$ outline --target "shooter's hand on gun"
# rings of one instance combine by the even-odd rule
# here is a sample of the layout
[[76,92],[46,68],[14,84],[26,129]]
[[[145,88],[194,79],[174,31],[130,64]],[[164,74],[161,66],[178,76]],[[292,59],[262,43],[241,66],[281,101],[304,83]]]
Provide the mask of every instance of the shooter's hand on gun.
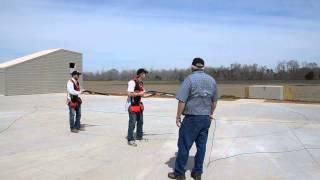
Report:
[[139,96],[142,97],[144,96],[144,92],[142,91],[135,91],[133,94],[134,98],[135,97]]
[[143,97],[146,98],[151,97],[156,95],[156,93],[153,93],[145,92]]

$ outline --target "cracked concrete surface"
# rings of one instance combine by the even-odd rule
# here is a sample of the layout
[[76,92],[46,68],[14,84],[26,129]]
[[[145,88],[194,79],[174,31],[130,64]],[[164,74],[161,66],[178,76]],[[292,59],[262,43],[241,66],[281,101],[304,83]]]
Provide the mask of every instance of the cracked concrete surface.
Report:
[[[128,115],[125,111],[125,97],[120,97],[87,95],[83,95],[82,123],[86,125],[86,131],[75,134],[69,132],[68,123],[68,110],[65,104],[65,94],[51,94],[49,95],[12,96],[0,96],[0,179],[6,180],[19,179],[110,179],[129,180],[156,179],[163,180],[167,179],[167,174],[174,165],[178,129],[175,125],[176,100],[156,98],[144,99],[146,109],[144,121],[144,130],[147,141],[138,142],[138,147],[134,148],[127,145],[125,137],[127,132]],[[207,149],[203,179],[301,179],[320,179],[320,105],[314,104],[295,104],[264,102],[260,100],[238,100],[236,101],[219,101],[216,116],[216,129],[213,143],[212,145],[214,122],[211,126]],[[194,146],[191,151],[187,167],[188,170],[192,168],[195,151]],[[187,171],[187,179],[192,179],[188,176],[191,172]],[[211,146],[213,147],[210,155]]]

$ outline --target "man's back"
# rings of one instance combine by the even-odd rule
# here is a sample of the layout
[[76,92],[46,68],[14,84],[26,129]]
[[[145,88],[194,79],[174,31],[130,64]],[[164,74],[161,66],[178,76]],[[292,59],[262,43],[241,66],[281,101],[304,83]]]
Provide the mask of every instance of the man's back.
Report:
[[211,115],[212,111],[211,107],[213,102],[217,101],[217,91],[215,79],[210,76],[202,71],[195,71],[185,79],[178,93],[177,98],[177,99],[186,103],[186,108],[185,106],[184,114],[193,115]]
[[[216,107],[217,95],[216,82],[212,77],[204,73],[205,63],[203,59],[199,58],[194,58],[191,67],[193,73],[186,78],[182,84],[180,89],[177,94],[176,99],[179,100],[178,104],[176,120],[176,124],[179,128],[178,151],[176,159],[174,172],[168,173],[168,177],[172,179],[185,179],[186,165],[189,155],[190,149],[195,142],[197,150],[194,162],[194,167],[191,173],[191,177],[195,179],[200,179],[203,172],[203,163],[204,161],[209,130],[211,123],[211,119]],[[184,119],[181,118],[182,114],[185,115]]]

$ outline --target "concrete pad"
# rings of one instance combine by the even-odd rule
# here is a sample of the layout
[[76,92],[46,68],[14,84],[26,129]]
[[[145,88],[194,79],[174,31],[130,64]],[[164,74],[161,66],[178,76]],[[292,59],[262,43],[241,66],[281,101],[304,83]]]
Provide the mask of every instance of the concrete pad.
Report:
[[[82,96],[84,103],[82,109],[82,123],[86,125],[86,131],[76,134],[70,133],[68,121],[68,110],[65,104],[65,94],[51,94],[49,95],[12,96],[0,96],[0,179],[102,179],[117,179],[121,180],[134,179],[140,180],[145,179],[165,180],[169,171],[174,167],[175,155],[177,148],[178,129],[175,125],[175,116],[177,103],[175,99],[168,99],[154,98],[144,99],[146,109],[144,119],[144,128],[146,141],[138,142],[138,147],[134,148],[127,145],[126,139],[128,122],[128,115],[125,109],[125,97],[86,95]],[[286,104],[265,102],[261,100],[238,100],[236,101],[220,101],[217,107],[215,136],[213,136],[214,120],[211,126],[207,149],[203,179],[320,179],[320,105],[312,104]],[[187,179],[191,179],[189,175],[192,168],[195,152],[195,146],[190,150],[190,156],[187,167]]]

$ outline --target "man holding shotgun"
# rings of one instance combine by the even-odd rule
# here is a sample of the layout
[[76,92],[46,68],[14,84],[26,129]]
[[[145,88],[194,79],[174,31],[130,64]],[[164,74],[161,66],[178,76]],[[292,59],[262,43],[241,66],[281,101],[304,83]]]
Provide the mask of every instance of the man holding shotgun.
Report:
[[143,81],[148,73],[148,71],[142,68],[137,71],[136,76],[136,77],[128,82],[128,101],[130,104],[128,111],[129,115],[128,132],[127,138],[128,142],[128,145],[136,147],[138,145],[135,143],[134,130],[137,123],[136,138],[138,140],[142,140],[143,138],[143,116],[144,106],[141,100],[145,96],[145,92],[144,85]]

